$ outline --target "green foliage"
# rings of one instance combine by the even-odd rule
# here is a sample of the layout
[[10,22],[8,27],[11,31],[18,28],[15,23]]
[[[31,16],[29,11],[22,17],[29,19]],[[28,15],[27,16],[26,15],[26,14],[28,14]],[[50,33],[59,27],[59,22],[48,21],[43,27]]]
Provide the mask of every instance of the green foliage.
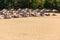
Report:
[[60,0],[57,0],[57,8],[60,9]]
[[7,8],[7,9],[16,8],[14,9],[23,8],[34,8],[32,9],[40,8],[41,10],[41,8],[54,9],[60,9],[60,0],[0,0],[0,9]]
[[37,7],[38,9],[39,4],[39,0],[32,0],[32,8],[36,9]]

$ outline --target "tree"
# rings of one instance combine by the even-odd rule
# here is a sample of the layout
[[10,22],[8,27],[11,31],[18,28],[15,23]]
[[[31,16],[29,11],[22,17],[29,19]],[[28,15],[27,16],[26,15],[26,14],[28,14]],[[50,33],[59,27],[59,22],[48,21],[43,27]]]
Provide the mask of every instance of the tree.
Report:
[[59,10],[60,7],[60,0],[57,0],[57,6]]
[[33,6],[31,7],[35,9],[38,8],[39,4],[39,0],[32,0],[31,6]]
[[53,9],[59,9],[60,7],[60,0],[0,0],[0,9],[6,8],[7,9],[16,8],[14,9],[23,8],[31,8],[35,9],[38,8],[43,9],[41,8]]
[[44,8],[45,0],[40,0],[39,3],[39,5],[40,3],[39,8]]

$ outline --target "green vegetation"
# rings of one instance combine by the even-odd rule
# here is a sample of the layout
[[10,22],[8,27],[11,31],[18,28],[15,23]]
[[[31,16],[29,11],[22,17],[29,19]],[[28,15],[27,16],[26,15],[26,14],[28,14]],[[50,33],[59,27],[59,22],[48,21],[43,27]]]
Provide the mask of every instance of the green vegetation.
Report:
[[23,8],[31,8],[35,9],[40,8],[40,9],[44,8],[51,9],[59,9],[60,7],[60,0],[0,0],[0,9],[7,8],[7,9],[16,8],[14,9]]

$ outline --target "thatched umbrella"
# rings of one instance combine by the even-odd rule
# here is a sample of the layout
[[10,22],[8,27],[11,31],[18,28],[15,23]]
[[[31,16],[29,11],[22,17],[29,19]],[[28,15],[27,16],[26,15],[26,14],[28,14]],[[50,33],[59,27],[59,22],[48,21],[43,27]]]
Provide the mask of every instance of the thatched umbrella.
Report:
[[19,18],[16,11],[13,11],[13,16],[11,17],[15,18]]
[[55,13],[58,11],[55,9],[51,10]]
[[34,10],[31,12],[31,16],[36,16],[36,10]]
[[20,10],[21,10],[21,8],[17,9]]
[[46,10],[44,9],[43,8],[40,12],[40,16],[43,16]]
[[45,10],[45,13],[43,13],[47,16],[50,16],[49,11],[51,10]]
[[53,14],[51,15],[56,16],[56,14],[57,10],[54,9],[52,10]]
[[11,17],[10,13],[11,14],[8,10],[6,13],[5,11],[4,18],[5,19],[10,19]]

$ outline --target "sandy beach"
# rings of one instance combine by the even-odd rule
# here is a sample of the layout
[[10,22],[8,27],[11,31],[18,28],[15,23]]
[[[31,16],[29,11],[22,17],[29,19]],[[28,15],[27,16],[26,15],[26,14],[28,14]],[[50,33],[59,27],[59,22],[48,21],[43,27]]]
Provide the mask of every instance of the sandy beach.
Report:
[[46,16],[42,17],[31,17],[23,18],[9,19],[0,19],[0,40],[60,40],[60,16]]

